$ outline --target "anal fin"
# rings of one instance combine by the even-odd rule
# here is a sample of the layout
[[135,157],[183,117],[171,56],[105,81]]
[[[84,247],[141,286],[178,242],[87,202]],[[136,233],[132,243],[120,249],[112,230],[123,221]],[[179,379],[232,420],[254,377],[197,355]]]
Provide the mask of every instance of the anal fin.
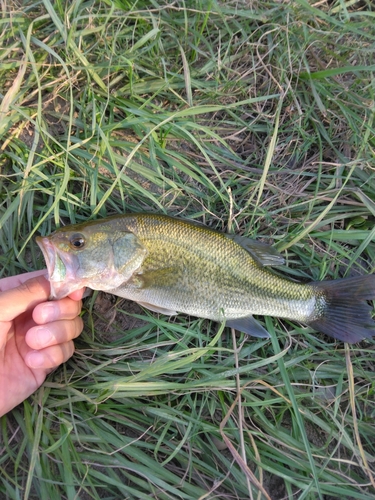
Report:
[[254,316],[249,315],[249,316],[234,319],[226,320],[226,326],[230,327],[252,336],[260,338],[270,338],[269,332],[262,327],[253,317]]

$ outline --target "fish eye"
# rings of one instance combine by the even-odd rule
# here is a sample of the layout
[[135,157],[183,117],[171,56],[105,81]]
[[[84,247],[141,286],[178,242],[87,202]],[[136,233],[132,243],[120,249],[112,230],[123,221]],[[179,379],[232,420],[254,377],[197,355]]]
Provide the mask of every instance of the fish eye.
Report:
[[72,248],[75,249],[82,249],[85,245],[85,239],[83,235],[81,234],[73,234],[70,239],[69,242]]

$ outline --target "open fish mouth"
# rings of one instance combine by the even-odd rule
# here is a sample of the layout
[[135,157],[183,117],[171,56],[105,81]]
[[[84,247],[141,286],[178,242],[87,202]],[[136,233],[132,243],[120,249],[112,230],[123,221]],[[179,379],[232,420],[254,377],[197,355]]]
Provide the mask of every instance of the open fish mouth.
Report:
[[46,263],[47,268],[50,281],[63,281],[65,277],[66,273],[66,269],[63,262],[57,253],[55,248],[50,242],[48,238],[44,237],[37,237],[36,241],[42,252]]
[[71,257],[60,252],[58,250],[48,237],[40,237],[36,237],[36,241],[42,252],[46,263],[51,290],[50,295],[50,299],[61,299],[76,289],[82,287],[75,283],[75,275],[74,268]]

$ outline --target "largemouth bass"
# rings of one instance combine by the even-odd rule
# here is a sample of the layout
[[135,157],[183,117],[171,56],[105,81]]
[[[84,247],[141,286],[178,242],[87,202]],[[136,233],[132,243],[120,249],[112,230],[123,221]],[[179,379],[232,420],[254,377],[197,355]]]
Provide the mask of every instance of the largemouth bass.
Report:
[[375,298],[375,275],[302,284],[275,275],[267,267],[283,263],[283,259],[272,247],[244,237],[224,234],[195,223],[162,215],[141,213],[117,215],[104,219],[64,227],[47,236],[36,238],[45,258],[51,286],[51,299],[59,299],[84,286],[108,292],[134,301],[151,310],[168,315],[183,313],[216,321],[256,337],[269,337],[269,333],[254,319],[253,315],[266,315],[295,320],[342,341],[353,343],[375,335],[375,325],[371,317],[371,307],[366,301]]

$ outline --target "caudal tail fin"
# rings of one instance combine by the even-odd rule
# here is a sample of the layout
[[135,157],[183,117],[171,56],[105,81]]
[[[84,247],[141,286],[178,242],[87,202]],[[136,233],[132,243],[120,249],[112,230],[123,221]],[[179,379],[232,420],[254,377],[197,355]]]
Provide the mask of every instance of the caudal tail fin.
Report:
[[375,298],[375,274],[365,276],[328,281],[317,282],[311,283],[321,298],[324,305],[322,308],[321,316],[308,323],[313,328],[339,340],[350,343],[356,343],[366,338],[370,338],[375,335],[375,323],[372,319],[371,315],[372,307],[366,302]]

